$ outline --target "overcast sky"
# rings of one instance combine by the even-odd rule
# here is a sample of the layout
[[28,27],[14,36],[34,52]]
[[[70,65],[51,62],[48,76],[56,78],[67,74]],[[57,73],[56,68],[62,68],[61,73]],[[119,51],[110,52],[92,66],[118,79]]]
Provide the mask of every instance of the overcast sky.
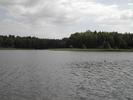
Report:
[[133,0],[0,0],[0,34],[2,35],[6,35],[10,34],[24,36],[30,35],[45,38],[57,38],[68,37],[71,33],[84,31],[89,30],[108,31],[129,32],[133,32]]

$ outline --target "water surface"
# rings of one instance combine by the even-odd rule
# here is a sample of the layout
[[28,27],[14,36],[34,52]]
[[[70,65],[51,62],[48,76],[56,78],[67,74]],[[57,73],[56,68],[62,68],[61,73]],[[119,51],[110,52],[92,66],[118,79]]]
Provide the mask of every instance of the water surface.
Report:
[[133,53],[131,52],[89,52],[59,51],[37,50],[0,50],[0,100],[133,100]]

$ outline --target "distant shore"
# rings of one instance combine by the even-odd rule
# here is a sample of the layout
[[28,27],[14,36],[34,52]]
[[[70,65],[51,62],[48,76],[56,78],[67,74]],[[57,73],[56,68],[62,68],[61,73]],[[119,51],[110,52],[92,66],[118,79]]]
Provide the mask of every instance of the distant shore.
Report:
[[49,49],[47,50],[60,51],[83,51],[94,52],[92,51],[97,52],[133,52],[133,49],[95,49],[97,48],[93,49],[86,49],[72,48],[60,48],[58,49]]
[[97,48],[93,49],[87,49],[73,48],[57,48],[43,49],[36,49],[22,48],[0,48],[0,50],[45,50],[58,51],[84,51],[88,52],[86,51],[91,52],[133,52],[133,49],[101,49]]
[[35,50],[35,49],[23,48],[0,48],[0,50]]

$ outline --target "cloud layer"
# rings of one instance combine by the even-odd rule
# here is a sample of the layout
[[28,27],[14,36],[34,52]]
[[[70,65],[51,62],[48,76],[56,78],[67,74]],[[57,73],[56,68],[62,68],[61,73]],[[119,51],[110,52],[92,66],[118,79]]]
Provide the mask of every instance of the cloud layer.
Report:
[[0,0],[0,30],[1,34],[7,34],[22,35],[22,36],[26,35],[30,35],[35,36],[46,38],[59,38],[63,37],[68,36],[72,33],[78,31],[84,31],[89,29],[92,30],[116,31],[123,32],[133,32],[133,1],[131,0],[113,0],[115,1],[109,0]]

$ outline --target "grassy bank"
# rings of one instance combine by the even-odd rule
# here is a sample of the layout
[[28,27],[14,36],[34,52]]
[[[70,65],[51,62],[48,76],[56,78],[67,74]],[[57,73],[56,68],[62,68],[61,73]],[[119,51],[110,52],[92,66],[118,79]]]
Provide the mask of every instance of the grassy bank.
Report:
[[88,51],[93,52],[133,52],[133,49],[85,49],[71,48],[62,48],[58,49],[50,49],[48,50],[61,51],[87,51],[90,52]]

